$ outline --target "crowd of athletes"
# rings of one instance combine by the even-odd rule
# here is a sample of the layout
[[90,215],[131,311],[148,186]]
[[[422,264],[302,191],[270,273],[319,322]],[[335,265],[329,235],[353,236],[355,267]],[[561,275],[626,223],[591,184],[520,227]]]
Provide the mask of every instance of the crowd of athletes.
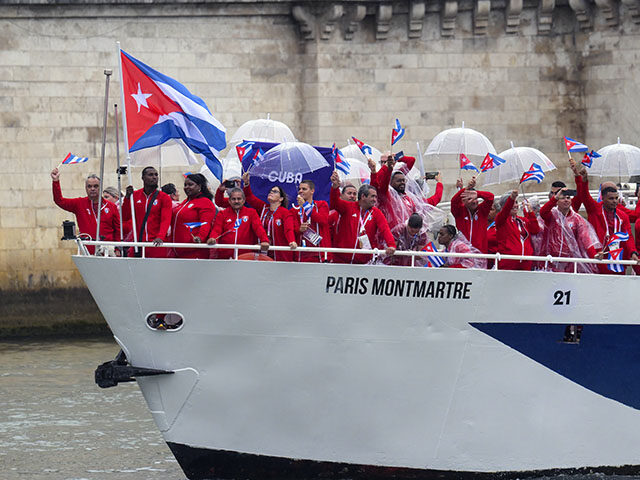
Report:
[[[276,261],[355,263],[378,263],[392,265],[439,266],[459,268],[494,268],[495,260],[478,258],[440,257],[443,266],[431,256],[398,256],[399,251],[420,251],[434,247],[441,252],[608,259],[615,253],[615,258],[638,261],[636,238],[640,244],[639,221],[633,233],[631,226],[640,214],[640,204],[633,210],[624,206],[615,183],[602,183],[598,200],[590,196],[588,175],[583,166],[569,161],[575,177],[568,187],[564,182],[553,182],[545,204],[533,205],[513,190],[499,197],[489,192],[476,189],[475,176],[465,184],[459,178],[450,205],[450,216],[438,206],[444,195],[440,175],[436,175],[434,195],[425,195],[424,180],[409,177],[416,158],[405,156],[397,160],[390,153],[381,155],[380,165],[370,160],[371,180],[360,187],[341,183],[337,172],[333,173],[329,203],[314,198],[315,184],[304,179],[300,184],[297,197],[290,200],[279,186],[273,186],[265,202],[252,193],[249,175],[226,180],[212,193],[203,174],[187,174],[184,181],[184,201],[172,183],[158,189],[158,172],[151,166],[142,171],[142,189],[128,187],[122,201],[120,218],[118,204],[121,197],[113,186],[103,190],[102,210],[98,216],[100,180],[93,174],[86,179],[87,197],[65,198],[62,194],[58,168],[51,172],[54,203],[63,209],[75,213],[79,232],[94,239],[99,216],[101,240],[151,242],[156,246],[145,248],[145,257],[198,258],[253,258],[253,251],[219,248],[167,248],[162,243],[241,245],[260,245],[263,254]],[[589,273],[625,274],[626,268],[615,268],[603,263],[579,263],[522,259],[499,259],[497,268],[513,270],[543,270]],[[309,252],[309,247],[377,250],[379,254]],[[135,256],[141,254],[132,248],[122,248],[110,254]],[[270,246],[285,246],[286,250],[273,251]],[[132,201],[135,214],[135,227],[132,220]],[[586,211],[586,220],[578,211]]]

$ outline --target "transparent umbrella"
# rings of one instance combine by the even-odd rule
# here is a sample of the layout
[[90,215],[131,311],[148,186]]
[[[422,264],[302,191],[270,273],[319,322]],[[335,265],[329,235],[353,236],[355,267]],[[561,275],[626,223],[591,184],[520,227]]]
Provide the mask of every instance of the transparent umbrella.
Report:
[[513,181],[519,181],[523,173],[529,169],[533,163],[540,165],[545,173],[556,168],[552,161],[542,152],[534,148],[528,147],[515,147],[511,142],[511,148],[498,154],[498,156],[505,160],[505,163],[483,173],[483,185],[490,185],[503,183]]
[[485,135],[475,130],[464,127],[464,121],[461,128],[453,128],[445,130],[436,135],[425,151],[425,155],[430,156],[453,156],[457,161],[461,152],[471,159],[474,157],[481,159],[488,153],[497,154],[493,145]]
[[280,185],[292,201],[297,195],[297,187],[302,180],[312,180],[316,185],[316,193],[319,199],[325,200],[329,198],[330,187],[329,178],[334,167],[320,154],[316,148],[308,144],[300,142],[286,142],[273,147],[265,153],[263,159],[249,169],[252,192],[259,198],[266,199],[270,188],[274,185]]
[[602,177],[616,177],[619,179],[636,175],[640,175],[640,148],[629,144],[621,144],[618,136],[618,143],[602,147],[597,153],[601,155],[593,160],[593,164],[589,170],[590,175]]
[[273,120],[268,117],[267,119],[258,119],[250,120],[241,125],[231,138],[229,143],[234,145],[245,140],[250,140],[266,142],[297,142],[295,136],[287,125],[279,121]]
[[349,183],[358,188],[363,184],[370,183],[370,171],[369,167],[360,161],[353,158],[344,158],[350,165],[350,171],[346,174],[339,170],[337,170],[342,184],[344,185]]

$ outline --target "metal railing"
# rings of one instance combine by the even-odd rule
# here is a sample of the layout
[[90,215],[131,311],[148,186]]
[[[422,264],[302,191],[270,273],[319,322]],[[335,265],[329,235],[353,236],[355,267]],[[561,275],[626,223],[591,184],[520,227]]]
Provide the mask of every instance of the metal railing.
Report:
[[[589,258],[567,257],[511,255],[497,253],[493,254],[482,254],[443,252],[408,251],[397,250],[393,256],[411,257],[411,266],[415,266],[415,259],[429,257],[481,259],[494,260],[494,270],[499,270],[499,262],[503,260],[519,260],[539,262],[544,263],[545,268],[552,263],[573,263],[575,274],[579,264],[592,264],[601,265],[614,264],[626,266],[639,265],[633,260],[601,260]],[[238,251],[245,250],[260,252],[266,252],[260,245],[246,245],[224,244],[209,245],[204,243],[164,243],[160,245],[155,245],[151,242],[86,241],[78,238],[78,254],[82,256],[92,256],[85,246],[106,247],[137,247],[141,249],[141,258],[145,258],[146,248],[218,249],[227,250],[234,250],[234,259],[238,259]],[[302,253],[324,253],[325,261],[330,253],[347,254],[361,254],[379,257],[385,256],[385,249],[350,249],[344,248],[300,247],[293,249],[287,246],[270,246],[268,251]],[[103,249],[103,254],[97,253],[96,256],[108,256],[107,251]],[[111,257],[115,259],[120,257]]]

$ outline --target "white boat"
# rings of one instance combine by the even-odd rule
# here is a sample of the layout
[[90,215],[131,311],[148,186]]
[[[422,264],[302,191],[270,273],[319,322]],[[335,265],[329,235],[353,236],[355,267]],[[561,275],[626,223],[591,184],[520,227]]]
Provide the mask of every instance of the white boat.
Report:
[[[73,258],[131,367],[143,367],[137,379],[155,422],[189,479],[224,478],[497,478],[509,478],[589,471],[628,474],[640,473],[640,328],[636,303],[639,277],[536,272],[216,260],[118,258],[78,255]],[[150,315],[175,313],[183,320],[177,328],[162,330],[149,325]]]

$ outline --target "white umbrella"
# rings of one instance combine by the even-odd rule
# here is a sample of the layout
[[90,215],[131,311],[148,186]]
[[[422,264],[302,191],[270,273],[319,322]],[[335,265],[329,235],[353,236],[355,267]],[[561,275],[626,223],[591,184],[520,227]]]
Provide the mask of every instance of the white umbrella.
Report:
[[597,153],[601,155],[593,160],[592,166],[589,170],[590,175],[602,177],[615,177],[619,178],[640,175],[640,148],[629,144],[622,144],[618,137],[618,143],[602,147]]
[[[358,161],[368,166],[368,162],[367,158],[356,144],[350,144],[346,146],[341,148],[340,149],[344,156]],[[379,150],[372,146],[371,147],[372,152],[370,156],[379,166],[380,163],[380,158],[382,154]]]
[[343,185],[349,183],[353,185],[358,189],[362,184],[370,182],[370,171],[369,167],[360,161],[349,157],[344,158],[350,165],[350,170],[348,174],[346,174],[339,170],[337,170],[340,180]]
[[505,160],[505,163],[483,173],[483,185],[489,185],[498,184],[511,181],[520,180],[522,174],[530,168],[533,162],[540,165],[543,172],[548,172],[556,168],[552,161],[542,152],[534,148],[528,147],[514,147],[511,142],[511,148],[500,153],[498,156]]
[[488,138],[483,134],[475,130],[464,127],[464,121],[461,128],[453,128],[445,130],[436,135],[425,151],[425,155],[433,155],[437,156],[446,155],[453,155],[457,160],[462,152],[469,158],[475,157],[484,158],[487,153],[496,154],[496,150]]
[[233,145],[245,140],[252,140],[256,141],[280,143],[287,142],[297,142],[296,138],[288,126],[284,123],[267,118],[268,119],[260,119],[250,120],[241,125],[231,138],[229,144]]

